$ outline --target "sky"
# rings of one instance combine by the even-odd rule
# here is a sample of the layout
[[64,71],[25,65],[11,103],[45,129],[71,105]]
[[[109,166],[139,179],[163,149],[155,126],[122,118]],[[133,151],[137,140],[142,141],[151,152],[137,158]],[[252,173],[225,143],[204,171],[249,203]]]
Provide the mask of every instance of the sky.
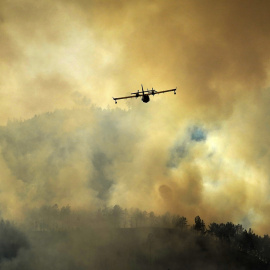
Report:
[[[243,224],[246,228],[252,227],[257,234],[269,234],[270,186],[269,120],[270,84],[269,78],[270,34],[269,1],[215,1],[175,0],[131,1],[90,0],[66,1],[0,0],[0,172],[0,213],[4,218],[22,220],[29,209],[47,204],[71,205],[75,209],[93,209],[107,205],[119,204],[123,208],[136,207],[157,213],[171,212],[183,215],[192,223],[195,216],[199,215],[207,222],[231,222]],[[153,88],[158,91],[177,87],[177,94],[169,93],[151,97],[151,101],[145,104],[139,100],[122,100],[115,104],[111,97],[125,96],[139,89],[141,84],[146,88]]]

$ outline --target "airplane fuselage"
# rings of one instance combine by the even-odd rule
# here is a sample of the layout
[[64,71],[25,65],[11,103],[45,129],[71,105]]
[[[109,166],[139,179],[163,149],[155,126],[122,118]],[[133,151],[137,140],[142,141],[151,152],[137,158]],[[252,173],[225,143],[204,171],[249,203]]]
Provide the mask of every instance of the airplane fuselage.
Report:
[[142,97],[142,101],[145,103],[149,102],[150,100],[150,99],[149,95],[143,95]]

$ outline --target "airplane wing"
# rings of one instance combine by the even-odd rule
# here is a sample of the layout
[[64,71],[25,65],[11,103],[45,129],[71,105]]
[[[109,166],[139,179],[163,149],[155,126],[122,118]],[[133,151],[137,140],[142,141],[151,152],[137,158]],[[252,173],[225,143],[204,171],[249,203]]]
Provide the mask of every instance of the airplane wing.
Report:
[[117,103],[117,100],[123,99],[136,98],[143,95],[140,94],[136,96],[135,95],[133,96],[128,96],[124,97],[114,98],[112,99],[116,102],[114,103]]
[[176,93],[177,88],[174,89],[172,89],[160,91],[157,91],[153,94],[158,94],[163,93],[170,92],[174,91],[175,95]]

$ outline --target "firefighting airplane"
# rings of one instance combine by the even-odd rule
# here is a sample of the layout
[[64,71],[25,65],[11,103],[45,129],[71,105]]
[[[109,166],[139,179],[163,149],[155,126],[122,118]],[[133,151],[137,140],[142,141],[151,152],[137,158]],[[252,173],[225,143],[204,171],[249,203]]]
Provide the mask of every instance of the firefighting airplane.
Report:
[[148,103],[150,100],[150,95],[154,95],[163,93],[175,91],[174,92],[175,95],[176,93],[177,88],[168,90],[158,91],[154,90],[153,88],[150,90],[148,90],[148,89],[144,91],[143,89],[143,85],[141,85],[142,89],[142,91],[138,91],[134,93],[131,93],[132,96],[121,97],[117,98],[113,98],[113,99],[115,102],[115,104],[117,104],[117,100],[124,99],[135,98],[142,97],[141,99],[144,103]]

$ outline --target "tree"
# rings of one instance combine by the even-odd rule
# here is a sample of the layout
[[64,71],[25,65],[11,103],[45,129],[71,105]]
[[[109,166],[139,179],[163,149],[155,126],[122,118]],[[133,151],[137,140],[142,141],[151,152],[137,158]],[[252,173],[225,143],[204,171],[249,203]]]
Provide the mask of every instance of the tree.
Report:
[[121,223],[122,216],[123,212],[122,208],[118,205],[115,205],[112,210],[112,218],[114,227],[120,227]]
[[178,215],[174,216],[173,215],[172,221],[173,227],[181,229],[183,229],[187,227],[187,221],[186,217],[181,216],[181,217]]
[[172,218],[170,213],[168,212],[165,213],[165,214],[161,216],[161,223],[162,227],[168,228],[171,227],[171,222]]
[[195,219],[195,223],[194,228],[196,231],[200,231],[201,233],[205,233],[206,228],[204,227],[206,227],[204,221],[198,216],[196,216]]
[[27,238],[24,233],[20,231],[12,224],[8,221],[4,221],[3,218],[0,223],[0,262],[4,259],[11,259],[15,257],[16,257],[20,249],[27,248],[29,247],[29,243]]
[[153,227],[157,225],[157,219],[153,211],[152,210],[149,214],[149,219],[150,227]]
[[63,206],[60,211],[60,215],[63,216],[69,216],[71,212],[71,209],[69,205],[65,206]]
[[228,242],[229,242],[233,239],[235,239],[235,237],[237,230],[236,226],[231,222],[227,222],[226,224],[223,223],[219,224],[215,223],[211,223],[209,226],[209,233],[212,235],[214,235],[221,240],[225,240]]

